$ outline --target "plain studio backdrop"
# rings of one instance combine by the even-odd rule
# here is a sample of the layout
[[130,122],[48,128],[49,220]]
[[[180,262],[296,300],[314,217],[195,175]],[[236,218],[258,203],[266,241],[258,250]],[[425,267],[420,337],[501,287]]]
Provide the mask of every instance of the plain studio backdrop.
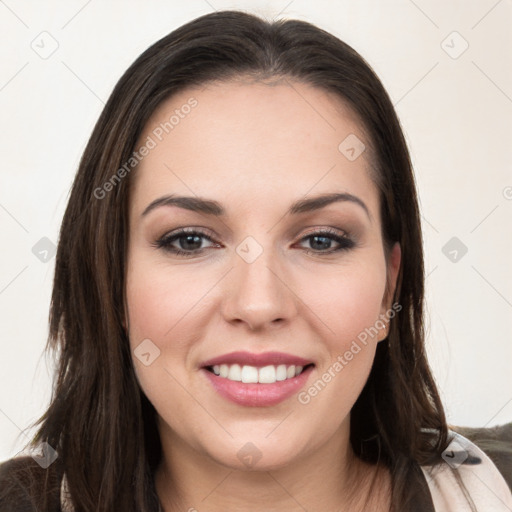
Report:
[[44,2],[4,0],[0,2],[1,47],[0,102],[2,121],[0,187],[0,219],[2,246],[0,254],[1,383],[0,394],[0,461],[15,455],[29,438],[21,431],[43,413],[50,399],[52,362],[43,356],[48,328],[47,321],[55,259],[53,252],[71,184],[88,137],[116,81],[142,51],[175,28],[205,13],[228,8],[241,9],[270,18],[281,17],[305,20],[324,28],[355,48],[376,71],[393,100],[409,144],[419,190],[424,235],[426,264],[428,352],[451,425],[490,426],[512,421],[512,229],[512,180],[510,147],[512,139],[512,0],[399,0],[331,1],[323,0],[229,1],[225,0],[157,1],[48,0]]

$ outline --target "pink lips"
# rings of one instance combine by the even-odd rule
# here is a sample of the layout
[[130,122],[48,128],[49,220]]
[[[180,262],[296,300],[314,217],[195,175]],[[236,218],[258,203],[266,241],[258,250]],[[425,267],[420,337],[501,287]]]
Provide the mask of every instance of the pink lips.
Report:
[[288,365],[305,366],[314,362],[297,356],[279,352],[266,352],[258,354],[242,351],[238,351],[227,354],[205,361],[200,365],[203,367],[225,364],[240,364],[241,366],[246,365],[261,367],[269,365],[278,365],[283,364]]
[[[234,352],[205,361],[201,366],[201,371],[216,391],[225,398],[239,405],[255,407],[271,406],[278,404],[296,393],[304,386],[314,367],[313,362],[300,357],[278,352],[268,352],[257,354],[246,352]],[[245,383],[231,380],[216,375],[207,368],[219,364],[235,364],[262,367],[269,365],[277,366],[281,364],[301,366],[305,367],[301,374],[292,378],[270,384],[252,383]]]

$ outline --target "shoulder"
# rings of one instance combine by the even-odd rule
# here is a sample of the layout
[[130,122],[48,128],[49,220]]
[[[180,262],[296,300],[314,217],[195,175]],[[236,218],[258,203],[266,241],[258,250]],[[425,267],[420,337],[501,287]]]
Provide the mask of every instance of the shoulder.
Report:
[[39,511],[60,512],[59,500],[60,478],[59,465],[55,463],[45,469],[38,464],[31,456],[23,456],[10,459],[0,463],[0,512],[34,512]]
[[492,461],[496,466],[507,482],[510,489],[512,490],[512,422],[507,424],[484,428],[462,427],[453,426],[452,429],[477,445]]
[[512,494],[503,476],[489,457],[474,443],[462,435],[450,430],[449,435],[450,443],[443,453],[444,462],[435,466],[421,466],[430,489],[435,510],[441,512],[460,512],[473,510],[468,503],[468,497],[472,500],[477,510],[489,512],[504,512],[512,510]]

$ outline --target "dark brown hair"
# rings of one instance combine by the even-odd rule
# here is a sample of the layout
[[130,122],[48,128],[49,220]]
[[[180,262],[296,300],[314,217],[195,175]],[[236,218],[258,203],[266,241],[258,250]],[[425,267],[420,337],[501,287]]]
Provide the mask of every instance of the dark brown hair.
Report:
[[356,51],[331,34],[305,22],[292,20],[269,22],[243,12],[221,11],[195,19],[162,38],[142,54],[121,77],[102,112],[83,155],[72,189],[60,232],[51,305],[48,350],[53,350],[59,362],[51,404],[41,420],[34,444],[46,442],[56,449],[68,479],[70,492],[77,512],[152,511],[158,506],[152,475],[162,455],[153,407],[141,391],[133,369],[128,338],[123,328],[125,305],[125,266],[127,249],[129,188],[135,169],[100,199],[96,193],[130,157],[150,116],[163,100],[190,86],[244,77],[257,80],[282,79],[305,83],[335,94],[355,111],[370,142],[379,191],[383,238],[387,253],[394,242],[400,242],[402,258],[394,300],[403,307],[391,321],[388,338],[379,344],[369,379],[351,411],[351,443],[356,455],[367,462],[385,464],[392,473],[392,506],[399,511],[406,495],[408,478],[417,465],[438,464],[448,443],[448,430],[440,398],[425,356],[423,312],[424,304],[424,268],[420,218],[411,161],[399,122],[389,97],[375,73]]

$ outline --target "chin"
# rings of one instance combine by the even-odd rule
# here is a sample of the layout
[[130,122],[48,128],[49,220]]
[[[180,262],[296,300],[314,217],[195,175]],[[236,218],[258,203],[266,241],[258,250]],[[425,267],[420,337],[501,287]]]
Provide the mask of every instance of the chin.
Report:
[[241,438],[230,439],[229,443],[222,445],[216,444],[215,448],[213,447],[206,447],[206,452],[215,462],[233,470],[244,471],[272,471],[284,468],[296,462],[301,454],[300,447],[300,443],[292,438],[282,439],[277,437],[272,440],[265,438],[266,434],[259,436],[253,436],[251,442],[251,436],[246,435]]

